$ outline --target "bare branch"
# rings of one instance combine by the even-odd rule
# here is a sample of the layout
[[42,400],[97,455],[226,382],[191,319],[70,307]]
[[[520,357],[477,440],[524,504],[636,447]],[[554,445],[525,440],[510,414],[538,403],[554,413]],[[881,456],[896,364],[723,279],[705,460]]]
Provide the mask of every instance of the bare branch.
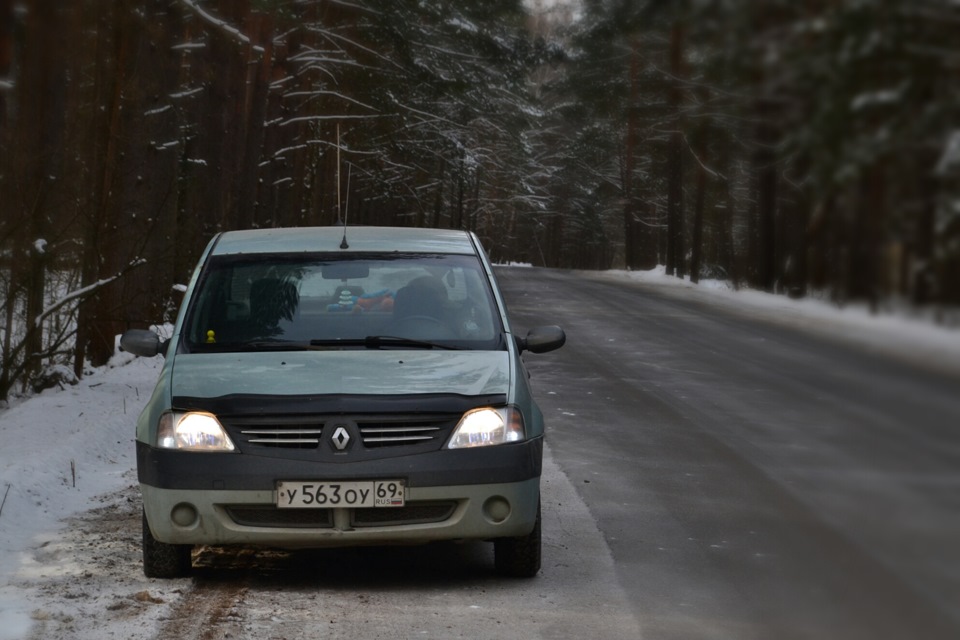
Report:
[[62,307],[71,302],[87,296],[106,285],[120,278],[133,268],[146,264],[146,259],[138,258],[132,261],[122,270],[113,276],[101,280],[71,292],[42,311],[34,320],[34,326],[39,327],[44,319]]

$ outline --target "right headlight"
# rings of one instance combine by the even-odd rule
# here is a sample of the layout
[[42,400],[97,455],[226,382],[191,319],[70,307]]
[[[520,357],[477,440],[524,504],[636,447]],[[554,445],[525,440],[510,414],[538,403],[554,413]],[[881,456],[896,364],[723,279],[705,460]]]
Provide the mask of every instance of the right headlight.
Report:
[[219,451],[230,452],[235,451],[235,447],[225,430],[213,414],[193,411],[194,412],[167,412],[162,415],[158,425],[157,446],[161,448],[194,451],[203,451],[208,452]]
[[448,449],[457,449],[495,445],[521,441],[525,439],[525,433],[522,415],[519,410],[512,407],[500,407],[498,408],[479,408],[471,410],[464,414],[455,429],[448,445]]

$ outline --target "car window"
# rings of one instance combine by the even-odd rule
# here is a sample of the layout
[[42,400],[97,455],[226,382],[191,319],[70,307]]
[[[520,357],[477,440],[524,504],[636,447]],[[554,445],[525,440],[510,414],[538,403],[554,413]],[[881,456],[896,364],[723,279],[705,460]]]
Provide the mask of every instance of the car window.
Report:
[[502,328],[482,265],[475,256],[420,254],[389,255],[311,256],[280,254],[259,254],[255,256],[215,256],[204,271],[191,304],[186,325],[186,342],[190,349],[223,350],[254,345],[269,349],[265,342],[329,343],[362,340],[370,336],[400,337],[441,343],[462,348],[485,349],[501,347]]

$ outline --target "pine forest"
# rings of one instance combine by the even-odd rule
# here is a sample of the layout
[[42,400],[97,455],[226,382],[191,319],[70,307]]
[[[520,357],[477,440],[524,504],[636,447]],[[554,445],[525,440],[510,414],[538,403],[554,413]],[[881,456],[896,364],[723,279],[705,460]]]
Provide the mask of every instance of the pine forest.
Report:
[[950,0],[276,0],[0,0],[0,400],[44,385],[54,371],[68,377],[108,362],[120,332],[172,321],[195,262],[214,233],[231,229],[344,224],[466,229],[477,233],[493,261],[582,270],[666,268],[667,274],[798,297],[816,294],[842,304],[858,300],[879,309],[889,300],[926,308],[960,306],[960,3]]

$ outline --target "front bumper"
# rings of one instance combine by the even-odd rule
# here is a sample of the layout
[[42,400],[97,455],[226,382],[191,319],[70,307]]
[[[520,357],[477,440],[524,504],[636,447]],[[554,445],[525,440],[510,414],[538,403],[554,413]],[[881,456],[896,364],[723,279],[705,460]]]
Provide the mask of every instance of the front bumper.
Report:
[[441,540],[488,539],[526,535],[534,528],[539,497],[539,477],[520,482],[436,487],[407,487],[406,508],[344,509],[276,509],[274,491],[164,489],[142,484],[144,508],[153,538],[169,544],[252,544],[291,548],[310,548],[397,543],[418,543]]
[[[535,527],[542,459],[542,438],[520,443],[464,450],[445,450],[357,462],[323,462],[244,454],[202,453],[161,450],[137,443],[138,471],[146,517],[155,540],[171,544],[253,544],[293,548],[325,547],[467,539],[488,539],[526,535]],[[406,483],[406,507],[396,508],[277,509],[276,504],[277,481],[335,481],[389,479],[403,479]]]

